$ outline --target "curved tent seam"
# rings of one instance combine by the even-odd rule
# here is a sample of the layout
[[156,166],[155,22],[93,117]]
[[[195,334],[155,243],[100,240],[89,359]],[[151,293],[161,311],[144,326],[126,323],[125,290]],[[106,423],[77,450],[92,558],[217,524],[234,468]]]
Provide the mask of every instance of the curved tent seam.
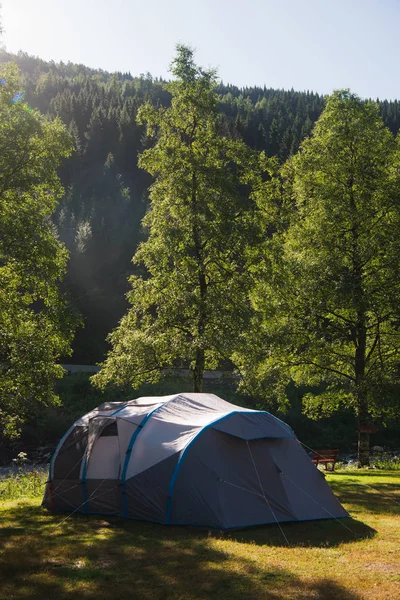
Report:
[[51,481],[54,477],[54,466],[55,460],[64,443],[70,434],[75,428],[76,427],[76,423],[74,423],[67,431],[62,437],[59,442],[50,460],[49,471],[49,480]]
[[132,435],[127,449],[122,472],[121,477],[121,486],[123,498],[124,516],[128,516],[128,509],[127,504],[125,484],[126,480],[126,475],[130,460],[132,452],[133,446],[139,434],[143,429],[145,425],[149,420],[152,415],[164,406],[179,396],[177,395],[158,406],[157,406],[147,414]]
[[[170,524],[170,520],[172,504],[172,497],[176,481],[180,470],[190,448],[201,435],[203,433],[214,425],[235,414],[254,414],[254,412],[261,414],[270,414],[266,411],[237,411],[237,410],[226,414],[210,422],[199,430],[191,441],[187,444],[183,450],[172,475],[168,490],[168,495],[165,524]],[[273,436],[265,436],[269,438]]]

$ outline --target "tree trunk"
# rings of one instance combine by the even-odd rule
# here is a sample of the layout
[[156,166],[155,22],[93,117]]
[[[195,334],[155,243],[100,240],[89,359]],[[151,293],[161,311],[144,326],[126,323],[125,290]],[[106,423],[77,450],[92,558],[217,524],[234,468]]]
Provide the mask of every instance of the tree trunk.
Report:
[[196,357],[195,364],[193,370],[193,392],[203,392],[203,379],[205,363],[205,354],[204,349],[197,349],[196,353]]
[[205,366],[205,351],[203,345],[203,339],[206,329],[207,318],[206,311],[207,283],[205,266],[199,221],[197,198],[197,178],[195,173],[193,173],[192,182],[192,198],[193,222],[193,233],[194,251],[198,269],[198,283],[200,295],[199,311],[197,323],[197,342],[199,345],[196,350],[195,361],[193,369],[193,388],[194,392],[202,392],[203,384],[203,378]]
[[368,402],[365,389],[365,356],[366,338],[365,327],[363,327],[359,333],[361,333],[358,338],[358,345],[356,349],[355,371],[356,375],[356,387],[357,419],[359,431],[358,436],[358,468],[362,467],[369,466],[369,433],[362,431],[363,427],[369,425],[369,419]]
[[358,420],[357,418],[359,432],[358,433],[358,468],[369,466],[370,462],[370,434],[364,431],[363,432],[363,427],[368,426],[370,418],[368,408],[368,402],[364,391],[361,386],[357,391],[357,402]]
[[358,468],[364,467],[370,465],[370,434],[365,432],[359,431],[358,436]]
[[363,426],[369,425],[369,420],[368,401],[365,386],[365,381],[367,357],[367,342],[366,309],[363,280],[363,270],[359,242],[359,220],[353,192],[353,177],[349,179],[350,195],[350,203],[354,218],[352,230],[352,247],[354,294],[354,304],[356,309],[357,315],[355,330],[355,349],[354,362],[355,384],[355,395],[357,411],[357,418],[359,431],[358,436],[358,467],[369,466],[369,434],[362,431]]

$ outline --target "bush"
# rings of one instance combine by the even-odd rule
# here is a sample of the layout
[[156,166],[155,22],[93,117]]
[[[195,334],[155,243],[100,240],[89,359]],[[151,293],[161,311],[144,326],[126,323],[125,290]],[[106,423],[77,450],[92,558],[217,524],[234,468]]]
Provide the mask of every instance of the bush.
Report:
[[[392,454],[388,452],[384,452],[376,454],[372,454],[370,460],[370,469],[378,469],[392,471],[396,471],[400,470],[400,457]],[[353,459],[347,462],[345,460],[344,462],[338,461],[335,466],[335,470],[358,470],[358,464],[357,459]]]
[[387,452],[378,453],[374,455],[371,461],[372,466],[379,469],[388,470],[400,470],[400,456],[394,455]]
[[42,496],[44,489],[44,485],[47,481],[48,473],[47,467],[40,467],[33,465],[27,465],[28,460],[26,453],[20,452],[15,460],[13,459],[14,466],[5,470],[2,476],[0,472],[0,501],[12,500],[29,497],[33,497]]

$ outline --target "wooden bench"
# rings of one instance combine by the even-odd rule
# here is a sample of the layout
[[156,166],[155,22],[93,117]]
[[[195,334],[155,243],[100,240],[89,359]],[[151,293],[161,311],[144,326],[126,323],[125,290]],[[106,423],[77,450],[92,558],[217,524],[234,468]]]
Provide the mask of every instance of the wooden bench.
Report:
[[[335,463],[337,462],[339,451],[338,449],[320,449],[314,451],[312,457],[312,461],[318,468],[318,464],[324,464],[326,470],[334,471]],[[332,465],[330,469],[328,469],[328,464]]]

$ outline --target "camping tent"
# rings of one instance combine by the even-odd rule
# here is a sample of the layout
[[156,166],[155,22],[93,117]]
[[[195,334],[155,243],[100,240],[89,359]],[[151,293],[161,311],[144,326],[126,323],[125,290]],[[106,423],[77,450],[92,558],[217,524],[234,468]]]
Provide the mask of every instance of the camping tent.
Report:
[[144,397],[123,403],[105,403],[78,420],[61,439],[51,461],[49,478],[43,503],[49,509],[118,515],[161,523],[208,526],[223,529],[278,522],[343,517],[348,515],[331,491],[323,476],[303,449],[289,426],[267,412],[247,409],[233,405],[212,394],[184,393],[178,395],[158,397]]

